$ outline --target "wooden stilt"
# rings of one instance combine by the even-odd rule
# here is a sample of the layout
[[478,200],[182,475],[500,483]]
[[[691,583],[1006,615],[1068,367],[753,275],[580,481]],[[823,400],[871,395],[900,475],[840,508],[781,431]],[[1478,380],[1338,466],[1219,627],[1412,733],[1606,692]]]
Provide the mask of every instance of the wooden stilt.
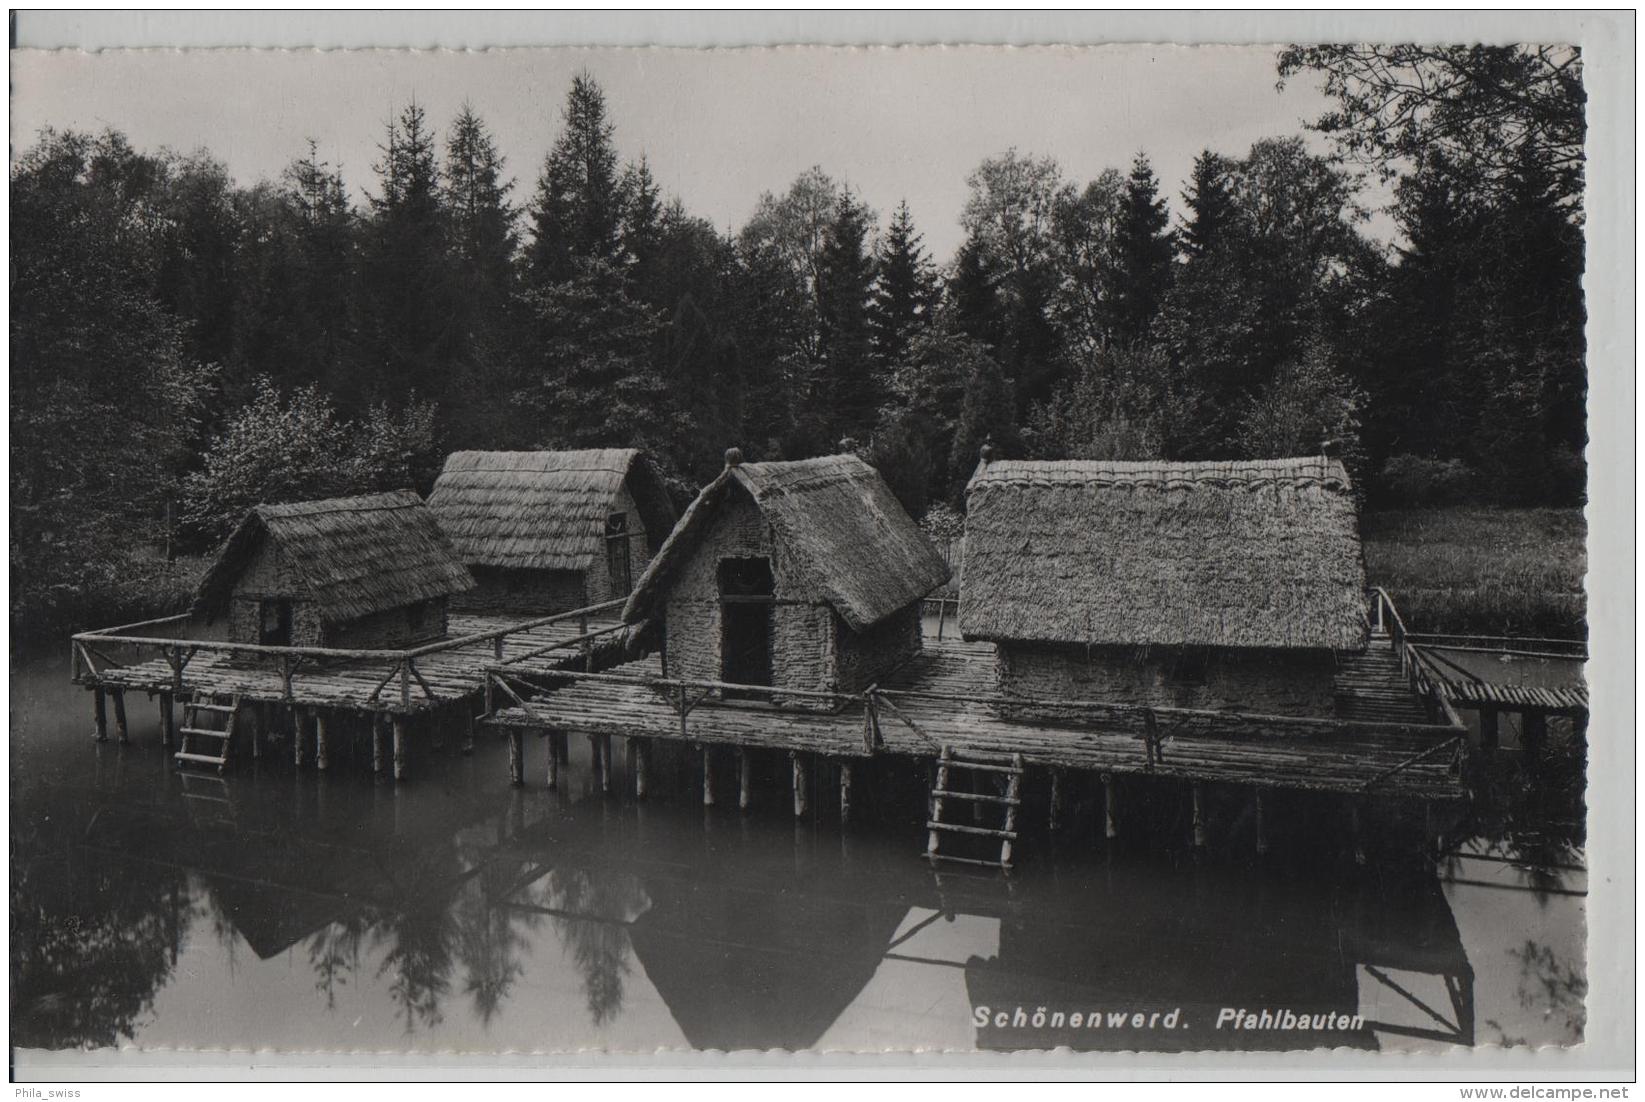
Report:
[[1254,795],[1255,848],[1258,855],[1266,854],[1268,850],[1268,842],[1265,830],[1264,810],[1264,795],[1261,789],[1257,789]]
[[392,718],[392,742],[393,776],[395,781],[402,781],[406,774],[406,754],[407,716],[397,712]]
[[1353,849],[1353,858],[1356,864],[1363,865],[1367,862],[1363,844],[1363,837],[1361,831],[1361,809],[1357,800],[1350,803],[1350,827]]
[[466,706],[463,713],[464,732],[460,752],[466,756],[474,754],[475,745],[476,717],[473,713],[472,706]]
[[601,785],[602,792],[609,793],[611,789],[613,770],[612,737],[608,734],[602,736],[600,741]]
[[801,818],[806,814],[808,805],[809,785],[809,763],[803,753],[796,751],[791,752],[792,764],[793,806],[795,818]]
[[257,704],[246,704],[243,709],[243,713],[248,725],[248,736],[252,759],[259,760],[261,756],[261,746],[264,733],[264,712]]
[[115,725],[116,736],[119,743],[126,745],[129,741],[129,735],[124,694],[124,690],[112,690],[111,695]]
[[1500,722],[1498,709],[1491,706],[1482,706],[1479,710],[1479,715],[1481,735],[1481,746],[1486,749],[1496,749],[1500,742]]
[[1112,839],[1117,838],[1117,815],[1116,792],[1114,780],[1111,774],[1103,774],[1102,783],[1104,802],[1105,838]]
[[1526,711],[1522,715],[1522,728],[1521,743],[1523,751],[1534,758],[1541,753],[1547,737],[1547,713]]
[[1063,815],[1065,796],[1064,775],[1062,769],[1052,768],[1050,777],[1049,830],[1054,833],[1058,830]]
[[523,735],[521,729],[517,727],[509,727],[508,732],[509,775],[511,785],[518,787],[524,785],[524,758]]
[[1203,787],[1201,783],[1195,781],[1191,786],[1193,846],[1197,849],[1204,849],[1207,843],[1207,836],[1203,803]]
[[608,790],[608,784],[605,778],[605,770],[601,755],[601,743],[598,735],[588,735],[590,750],[591,766],[603,792]]
[[374,774],[381,774],[384,770],[384,750],[383,727],[385,716],[381,713],[372,713],[371,718],[372,753],[372,770]]
[[748,751],[744,748],[739,747],[737,751],[737,758],[739,778],[739,788],[738,805],[740,811],[747,811],[751,805],[751,770],[752,760]]
[[106,693],[101,687],[93,690],[94,704],[94,741],[102,742],[107,740]]
[[637,801],[646,799],[650,748],[649,740],[638,738],[630,738],[630,746],[634,764],[633,769],[635,794]]
[[306,713],[299,712],[294,718],[292,745],[293,765],[300,770],[304,763],[303,743],[307,721]]
[[852,763],[848,761],[841,761],[839,768],[839,785],[840,817],[842,826],[849,824],[851,818],[852,776]]
[[702,802],[705,807],[711,807],[715,805],[711,753],[710,748],[707,744],[703,744],[701,753],[702,759]]
[[169,750],[173,747],[175,740],[175,731],[173,705],[173,695],[169,692],[162,692],[158,694],[161,726],[162,747]]
[[546,782],[548,790],[556,790],[558,785],[560,761],[555,744],[556,732],[550,730],[547,734],[547,777]]
[[315,741],[315,760],[316,768],[320,771],[327,771],[329,764],[328,729],[326,716],[317,710],[314,715]]

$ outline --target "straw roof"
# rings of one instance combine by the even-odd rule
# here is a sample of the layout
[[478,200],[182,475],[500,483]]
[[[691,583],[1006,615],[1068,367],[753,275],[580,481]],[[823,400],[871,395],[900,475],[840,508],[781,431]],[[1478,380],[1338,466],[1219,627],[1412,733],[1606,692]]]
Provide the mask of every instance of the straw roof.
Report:
[[1310,458],[1223,462],[998,461],[981,465],[969,484],[959,623],[966,638],[1099,645],[1199,645],[1225,647],[1360,649],[1365,643],[1364,573],[1355,507],[1345,469],[1335,458]]
[[636,449],[592,449],[565,451],[463,451],[450,454],[427,502],[461,558],[467,565],[526,569],[584,571],[604,548],[605,526],[615,498],[626,482],[647,532],[657,541],[672,527],[677,516],[660,477],[649,461]]
[[475,583],[417,493],[404,491],[281,505],[260,505],[251,510],[226,542],[200,585],[195,604],[196,615],[210,615],[223,608],[240,573],[267,537],[274,539],[308,595],[318,606],[323,619],[330,622],[351,620],[376,612],[471,589]]
[[639,581],[624,611],[626,622],[645,620],[660,601],[674,572],[685,563],[710,528],[716,508],[736,489],[749,494],[770,524],[778,544],[801,563],[828,602],[853,630],[863,630],[929,593],[949,579],[947,566],[871,466],[853,454],[793,461],[733,464],[701,491]]

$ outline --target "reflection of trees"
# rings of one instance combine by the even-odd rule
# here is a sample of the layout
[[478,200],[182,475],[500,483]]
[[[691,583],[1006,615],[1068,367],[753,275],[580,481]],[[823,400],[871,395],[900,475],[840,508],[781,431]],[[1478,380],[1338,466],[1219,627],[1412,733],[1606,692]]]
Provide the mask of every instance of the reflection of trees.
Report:
[[[1536,1012],[1547,1021],[1554,1022],[1562,1018],[1569,1042],[1581,1042],[1585,1033],[1587,981],[1583,969],[1562,963],[1551,948],[1527,939],[1522,948],[1508,951],[1521,964],[1517,997],[1521,1008]],[[1524,1037],[1509,1037],[1498,1021],[1492,1020],[1487,1023],[1497,1030],[1504,1045],[1525,1045],[1529,1043]]]
[[68,846],[24,856],[28,841],[14,841],[11,887],[11,1008],[13,1044],[38,1047],[109,1046],[132,1038],[140,1017],[150,1010],[156,992],[169,978],[192,915],[191,895],[185,874],[156,866],[126,866]]
[[450,907],[439,901],[433,905],[420,907],[385,917],[375,928],[375,943],[388,946],[377,976],[391,975],[390,998],[402,1009],[407,1034],[413,1032],[420,1023],[424,1028],[435,1028],[444,1020],[439,1004],[449,990],[457,934]]
[[650,901],[639,880],[628,874],[586,869],[554,869],[546,879],[547,906],[565,913],[554,917],[554,927],[564,948],[569,951],[581,975],[589,1012],[595,1026],[615,1019],[622,1009],[625,979],[630,972],[631,941],[627,924],[649,907]]
[[307,946],[310,962],[316,977],[316,988],[325,998],[327,1011],[336,1009],[336,988],[347,985],[348,979],[358,973],[362,940],[365,932],[373,925],[373,921],[363,911],[356,911],[340,921],[334,922],[314,933],[308,940]]
[[523,969],[521,957],[529,951],[530,939],[524,934],[541,926],[541,915],[508,906],[515,893],[525,888],[521,873],[527,861],[498,861],[486,865],[463,890],[456,901],[457,953],[465,972],[463,991],[469,996],[483,1024],[488,1026],[510,994]]

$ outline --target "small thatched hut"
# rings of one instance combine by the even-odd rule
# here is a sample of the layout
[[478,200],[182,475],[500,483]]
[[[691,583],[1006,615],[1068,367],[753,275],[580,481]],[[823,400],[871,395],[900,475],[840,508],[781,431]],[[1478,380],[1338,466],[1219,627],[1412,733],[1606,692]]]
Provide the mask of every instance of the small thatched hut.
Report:
[[224,545],[202,582],[192,612],[210,622],[227,614],[231,640],[253,644],[353,648],[399,647],[446,634],[448,596],[471,589],[473,582],[419,496],[408,490],[388,493],[281,505],[260,505],[250,511]]
[[[670,676],[841,693],[859,692],[921,649],[920,599],[949,578],[946,566],[873,468],[852,454],[785,462],[742,463],[738,449],[729,450],[725,471],[700,492],[640,581],[623,614],[629,624],[663,621],[663,659]],[[790,700],[798,707],[818,707],[817,701]]]
[[996,642],[1001,692],[1036,699],[1099,699],[1158,706],[1326,716],[1332,713],[1335,652],[1362,650],[1366,643],[1365,581],[1355,505],[1343,464],[1329,457],[1226,462],[983,461],[969,484],[959,622],[964,637]]
[[449,456],[429,498],[429,506],[477,582],[475,590],[454,603],[459,609],[547,615],[626,596],[677,518],[668,494],[654,466],[636,449],[591,449],[570,451],[456,452]]

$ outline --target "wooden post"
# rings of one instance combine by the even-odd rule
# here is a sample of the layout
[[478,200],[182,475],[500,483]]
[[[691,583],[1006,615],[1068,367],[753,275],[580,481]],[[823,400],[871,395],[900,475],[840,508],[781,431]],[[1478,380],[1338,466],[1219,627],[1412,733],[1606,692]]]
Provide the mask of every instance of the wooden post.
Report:
[[1364,865],[1366,860],[1361,829],[1361,818],[1359,801],[1355,800],[1350,803],[1350,829],[1353,846],[1353,859],[1357,865]]
[[315,760],[316,768],[320,771],[327,771],[329,764],[327,719],[324,713],[316,710],[314,714],[315,744]]
[[1256,851],[1258,855],[1266,854],[1268,850],[1268,843],[1265,830],[1264,811],[1264,796],[1261,788],[1255,791],[1254,810],[1255,840]]
[[945,619],[946,619],[946,599],[939,597],[939,622],[936,637],[939,641],[943,639]]
[[556,733],[551,730],[546,732],[547,742],[547,789],[556,790],[558,786],[559,770],[560,761],[555,746]]
[[100,742],[107,741],[106,694],[103,688],[99,687],[94,690],[94,740]]
[[609,733],[601,736],[601,782],[602,792],[610,793],[613,771],[612,736]]
[[637,800],[645,800],[647,791],[647,775],[649,760],[649,740],[638,738],[631,738],[630,743],[634,764],[634,777],[635,795]]
[[1052,768],[1051,773],[1050,805],[1049,812],[1049,830],[1054,833],[1058,830],[1064,807],[1064,780],[1063,771],[1059,768]]
[[403,713],[395,713],[392,720],[393,728],[392,737],[393,775],[395,781],[404,780],[406,771],[406,738],[408,717]]
[[520,727],[510,726],[507,733],[508,745],[508,766],[511,785],[518,787],[524,785],[524,756],[523,735]]
[[1203,785],[1199,782],[1193,782],[1191,786],[1193,846],[1197,849],[1204,849],[1207,843],[1206,830],[1203,802]]
[[382,713],[371,713],[372,754],[372,774],[381,774],[384,770],[384,751],[383,728],[385,717]]
[[173,696],[170,692],[162,692],[158,694],[161,728],[162,746],[166,749],[172,749],[174,742],[174,729]]
[[737,751],[737,757],[739,777],[739,792],[738,805],[740,811],[747,811],[751,805],[751,758],[746,748],[739,747]]
[[1479,714],[1481,737],[1481,747],[1488,749],[1495,749],[1499,746],[1500,738],[1500,728],[1499,711],[1495,706],[1485,705],[1480,707]]
[[601,746],[599,736],[590,733],[588,737],[590,751],[591,765],[603,791],[609,790],[604,775],[605,771],[601,758]]
[[804,754],[798,751],[791,751],[792,764],[793,806],[795,818],[801,818],[806,814],[808,803],[809,773],[809,764]]
[[299,712],[294,716],[292,745],[294,766],[299,770],[304,764],[303,743],[307,718],[306,713]]
[[477,720],[472,711],[472,705],[464,707],[464,736],[461,747],[461,753],[466,756],[473,754],[475,747],[475,733]]
[[1104,802],[1105,837],[1112,840],[1118,836],[1116,794],[1114,780],[1111,774],[1102,774],[1102,782]]
[[840,817],[842,826],[849,824],[851,816],[852,772],[852,763],[846,759],[839,764],[839,783]]
[[1534,756],[1540,754],[1547,738],[1547,714],[1540,711],[1527,711],[1522,714],[1522,730],[1521,741],[1522,749],[1528,754]]
[[129,740],[129,735],[123,690],[116,689],[111,691],[111,696],[115,722],[116,735],[120,744],[127,744]]
[[701,746],[702,754],[702,801],[704,807],[713,807],[715,803],[712,768],[711,751],[710,746],[706,743]]

